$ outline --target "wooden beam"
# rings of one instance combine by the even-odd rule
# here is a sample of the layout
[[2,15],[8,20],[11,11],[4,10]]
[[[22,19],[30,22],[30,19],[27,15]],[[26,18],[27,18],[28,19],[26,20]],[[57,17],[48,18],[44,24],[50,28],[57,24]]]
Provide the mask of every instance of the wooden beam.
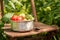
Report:
[[37,22],[37,18],[36,11],[35,7],[34,0],[31,0],[31,2],[32,12],[35,19],[35,22]]

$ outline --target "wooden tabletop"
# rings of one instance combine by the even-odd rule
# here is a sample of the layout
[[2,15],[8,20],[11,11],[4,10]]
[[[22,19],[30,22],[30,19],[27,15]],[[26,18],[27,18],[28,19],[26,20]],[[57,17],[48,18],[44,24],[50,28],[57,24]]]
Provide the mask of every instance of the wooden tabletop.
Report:
[[54,27],[46,25],[42,23],[37,23],[36,21],[35,26],[36,27],[40,28],[40,29],[36,31],[37,30],[34,30],[27,32],[22,33],[24,32],[15,32],[9,29],[12,27],[4,27],[4,33],[7,35],[11,37],[19,37],[28,36],[41,33],[46,32],[57,30],[58,30],[58,27]]

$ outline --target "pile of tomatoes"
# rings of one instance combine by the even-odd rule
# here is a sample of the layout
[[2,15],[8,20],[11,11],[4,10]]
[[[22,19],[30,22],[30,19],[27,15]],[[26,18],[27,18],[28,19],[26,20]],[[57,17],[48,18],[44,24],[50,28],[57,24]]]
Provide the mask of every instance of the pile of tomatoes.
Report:
[[12,21],[23,21],[24,19],[24,17],[23,16],[13,15],[11,18]]
[[13,15],[11,18],[12,21],[30,21],[34,20],[33,16],[29,14],[22,14],[18,15]]

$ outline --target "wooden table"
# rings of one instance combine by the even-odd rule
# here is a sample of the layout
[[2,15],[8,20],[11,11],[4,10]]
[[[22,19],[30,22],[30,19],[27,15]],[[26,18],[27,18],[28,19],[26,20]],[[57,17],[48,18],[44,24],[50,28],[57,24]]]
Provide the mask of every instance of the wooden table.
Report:
[[51,32],[50,36],[52,33],[52,32],[56,32],[58,29],[58,27],[55,27],[54,25],[54,27],[46,25],[42,23],[37,23],[37,22],[33,25],[36,25],[34,26],[40,28],[40,29],[36,31],[34,30],[33,30],[29,32],[23,32],[25,33],[11,31],[10,28],[11,27],[4,27],[4,33],[11,38],[8,40],[16,40],[17,37],[21,37],[33,35],[38,34],[45,32]]

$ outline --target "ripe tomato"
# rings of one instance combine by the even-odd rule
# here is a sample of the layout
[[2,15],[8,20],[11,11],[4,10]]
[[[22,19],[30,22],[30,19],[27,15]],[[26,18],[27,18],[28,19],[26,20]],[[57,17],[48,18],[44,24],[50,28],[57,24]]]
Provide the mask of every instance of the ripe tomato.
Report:
[[17,15],[13,15],[11,19],[11,20],[16,21],[18,20],[18,16]]
[[13,21],[23,21],[24,19],[24,17],[22,16],[13,15],[11,19]]

